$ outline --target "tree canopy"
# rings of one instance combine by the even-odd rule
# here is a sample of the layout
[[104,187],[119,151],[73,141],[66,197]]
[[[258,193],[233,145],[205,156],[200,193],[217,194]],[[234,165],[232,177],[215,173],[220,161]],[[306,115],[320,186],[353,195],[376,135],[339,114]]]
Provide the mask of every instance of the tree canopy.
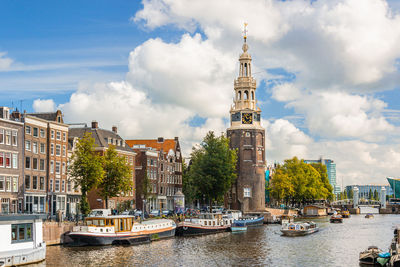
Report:
[[190,167],[185,175],[184,188],[185,196],[187,192],[192,197],[197,196],[197,198],[201,198],[202,196],[208,199],[210,203],[210,208],[212,202],[222,200],[225,193],[229,190],[236,179],[237,175],[236,170],[237,154],[236,150],[229,149],[229,139],[221,135],[220,137],[216,137],[213,131],[209,131],[198,148],[192,148]]
[[99,193],[104,199],[106,204],[106,208],[108,208],[108,198],[115,197],[122,193],[123,194],[127,193],[133,190],[133,183],[132,179],[131,170],[124,156],[119,156],[114,146],[111,144],[105,153],[103,162],[104,176],[99,185]]
[[283,165],[278,165],[271,179],[269,189],[272,195],[276,200],[296,203],[300,203],[323,199],[333,199],[332,187],[329,183],[326,166],[319,164],[308,164],[296,157],[293,158],[285,160]]
[[100,184],[103,179],[104,174],[103,165],[103,161],[102,157],[95,152],[95,147],[96,147],[94,138],[91,137],[91,133],[85,133],[85,135],[77,142],[76,147],[73,154],[72,153],[71,163],[69,167],[69,174],[80,187],[82,195],[81,196],[80,211],[81,209],[82,214],[87,215],[90,210],[89,204],[87,200],[87,194],[91,189],[95,188]]

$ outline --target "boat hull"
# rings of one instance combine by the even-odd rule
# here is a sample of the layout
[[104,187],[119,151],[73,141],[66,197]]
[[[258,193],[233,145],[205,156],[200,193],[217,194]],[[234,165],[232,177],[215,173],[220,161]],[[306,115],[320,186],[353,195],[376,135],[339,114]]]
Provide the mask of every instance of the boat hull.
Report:
[[247,231],[247,226],[232,226],[231,229],[232,232],[242,232]]
[[238,220],[234,220],[234,223],[248,226],[248,227],[257,226],[263,225],[264,219],[263,217],[259,217],[256,219],[246,219]]
[[311,234],[319,231],[318,227],[313,229],[305,230],[281,230],[282,234],[285,236],[292,236],[290,237],[299,236],[303,236]]
[[74,241],[68,245],[79,246],[93,246],[116,245],[130,245],[148,243],[151,239],[150,235],[120,235],[116,234],[102,235],[87,233],[72,232],[67,235]]
[[179,236],[188,236],[203,235],[219,233],[228,231],[229,227],[228,226],[208,227],[201,226],[185,225],[179,225],[176,229],[176,235]]
[[0,266],[20,266],[30,264],[38,263],[44,261],[46,257],[46,246],[45,242],[42,242],[38,247],[31,249],[26,249],[16,250],[12,251],[0,252]]
[[331,218],[330,221],[330,223],[343,223],[343,219],[341,218]]

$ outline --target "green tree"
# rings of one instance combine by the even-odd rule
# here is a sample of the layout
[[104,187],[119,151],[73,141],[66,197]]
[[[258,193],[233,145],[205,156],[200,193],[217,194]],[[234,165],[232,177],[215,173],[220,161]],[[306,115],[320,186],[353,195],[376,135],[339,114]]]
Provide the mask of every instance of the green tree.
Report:
[[373,199],[373,193],[371,188],[370,188],[368,196],[368,199],[371,199],[369,200]]
[[132,190],[133,184],[131,173],[131,169],[126,160],[125,156],[119,156],[114,146],[111,144],[105,153],[103,162],[104,176],[102,180],[99,185],[99,194],[104,198],[106,205],[107,210],[108,208],[108,199],[117,196],[121,194],[126,194]]
[[373,199],[375,200],[379,200],[379,198],[377,190],[375,188],[373,195]]
[[347,192],[347,191],[345,188],[343,191],[343,199],[348,199]]
[[353,199],[354,195],[354,192],[352,188],[351,187],[348,194],[348,198],[351,199]]
[[101,182],[103,178],[104,174],[103,166],[102,161],[102,157],[95,152],[95,147],[96,147],[94,138],[91,137],[91,133],[85,133],[85,135],[77,141],[76,147],[72,155],[71,162],[68,171],[71,177],[80,188],[82,193],[81,197],[80,208],[82,214],[87,215],[90,211],[89,204],[87,198],[87,193],[91,190],[97,187]]
[[210,204],[210,209],[212,209],[212,203],[215,201],[221,201],[234,182],[237,176],[236,172],[237,152],[229,148],[229,139],[223,136],[216,137],[213,131],[209,131],[198,148],[193,147],[191,155],[191,165],[188,174],[199,194],[207,198]]
[[279,201],[284,201],[287,203],[292,195],[294,194],[294,191],[292,183],[290,182],[288,174],[284,172],[284,170],[280,168],[280,166],[279,165],[275,172],[272,179],[270,180],[270,184],[268,188],[273,198]]
[[327,195],[326,199],[331,200],[333,200],[334,195],[333,194],[333,188],[332,186],[329,182],[327,169],[326,165],[325,165],[321,163],[311,163],[310,165],[319,172],[322,184],[326,190],[327,191],[324,191]]
[[182,168],[182,189],[183,193],[185,196],[185,202],[188,203],[193,203],[194,200],[199,198],[199,193],[193,178],[190,174],[189,169],[190,171],[190,166],[187,166],[183,161]]

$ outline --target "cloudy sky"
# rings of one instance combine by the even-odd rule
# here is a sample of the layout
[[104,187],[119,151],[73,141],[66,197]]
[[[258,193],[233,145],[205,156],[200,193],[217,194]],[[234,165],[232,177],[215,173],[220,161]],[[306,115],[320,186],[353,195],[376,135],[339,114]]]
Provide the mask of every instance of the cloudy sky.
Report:
[[122,136],[128,139],[179,136],[187,156],[193,144],[198,143],[208,130],[224,132],[229,124],[228,116],[233,94],[233,82],[238,72],[238,57],[241,51],[243,22],[247,22],[249,51],[253,58],[253,73],[257,81],[257,96],[267,134],[266,147],[268,165],[294,156],[310,159],[322,157],[336,161],[339,186],[357,183],[386,183],[386,176],[400,177],[400,1],[368,0],[279,1],[275,0],[176,0],[110,1],[106,0],[86,1],[0,1],[0,105],[16,107],[22,110],[42,112],[62,109],[67,123],[99,121],[100,127],[111,129],[111,125],[117,125]]

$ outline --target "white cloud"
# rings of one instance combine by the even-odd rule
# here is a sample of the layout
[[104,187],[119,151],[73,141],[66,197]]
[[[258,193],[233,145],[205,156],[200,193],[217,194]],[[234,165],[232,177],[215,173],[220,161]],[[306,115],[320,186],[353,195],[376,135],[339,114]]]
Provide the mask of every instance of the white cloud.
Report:
[[272,98],[276,99],[278,101],[285,102],[298,99],[301,97],[301,91],[292,83],[284,83],[276,85],[272,89]]
[[35,112],[52,112],[56,110],[56,106],[54,101],[51,99],[35,99],[33,103],[33,108]]
[[14,61],[10,58],[6,57],[6,54],[8,54],[4,52],[0,52],[0,71],[5,70],[11,69],[10,68],[12,64],[13,62]]

